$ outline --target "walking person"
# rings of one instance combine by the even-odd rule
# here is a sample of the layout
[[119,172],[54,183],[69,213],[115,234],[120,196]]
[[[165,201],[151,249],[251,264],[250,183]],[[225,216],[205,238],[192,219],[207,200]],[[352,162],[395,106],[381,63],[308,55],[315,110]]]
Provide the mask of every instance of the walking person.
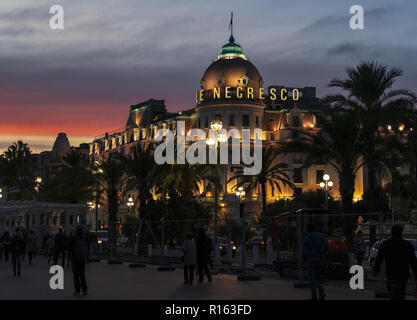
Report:
[[402,237],[403,228],[399,225],[394,225],[391,229],[391,239],[382,242],[379,248],[374,267],[374,273],[377,274],[380,272],[382,263],[385,261],[385,269],[387,281],[387,288],[389,296],[391,300],[405,300],[405,292],[409,277],[410,267],[416,280],[417,278],[417,259],[414,250],[415,250],[413,245]]
[[48,240],[52,237],[50,233],[48,232],[43,236],[42,241],[42,248],[45,249],[45,257],[48,257],[49,253],[49,251],[47,249],[47,244]]
[[50,261],[54,261],[55,247],[55,241],[53,236],[49,237],[46,243],[46,249],[48,260],[48,265],[52,262]]
[[27,237],[26,244],[26,248],[28,255],[29,264],[32,264],[32,260],[35,255],[36,257],[37,247],[37,240],[35,234],[33,230],[32,229],[29,233],[29,236]]
[[65,265],[65,252],[66,240],[66,236],[62,228],[60,228],[58,233],[55,236],[55,251],[54,264],[56,265],[58,264],[59,256],[62,255],[62,263],[61,265],[64,269]]
[[184,261],[184,284],[188,284],[192,285],[193,284],[194,274],[194,270],[196,263],[196,245],[191,233],[187,233],[187,238],[184,242],[182,246],[182,249],[184,256],[183,255]]
[[366,249],[366,240],[363,236],[363,235],[362,231],[358,231],[355,237],[354,242],[355,253],[358,265],[362,265]]
[[212,245],[205,232],[204,229],[200,229],[197,239],[197,263],[199,278],[198,282],[203,284],[204,273],[205,273],[209,282],[212,282],[212,278],[209,271],[208,266],[210,259],[210,253],[212,249]]
[[82,289],[83,295],[87,295],[87,285],[85,275],[85,268],[87,256],[87,242],[84,235],[83,229],[80,225],[76,229],[75,236],[71,238],[71,242],[70,246],[72,255],[72,268],[74,279],[74,284],[75,290],[74,295],[80,295]]
[[310,283],[311,290],[312,300],[325,300],[325,293],[323,285],[323,281],[321,271],[322,262],[322,258],[329,248],[329,244],[326,240],[324,235],[320,233],[314,231],[314,228],[313,224],[307,224],[307,235],[303,238],[302,250],[303,258],[307,266],[307,271]]
[[27,232],[26,230],[22,228],[21,231],[22,229],[21,233],[22,232],[23,241],[24,247],[23,245],[23,250],[21,258],[22,262],[23,261],[25,260],[26,252],[26,246],[27,236]]
[[65,250],[65,254],[67,263],[67,267],[69,267],[71,263],[72,258],[71,245],[71,241],[72,243],[74,236],[75,238],[75,231],[73,228],[70,233],[65,239],[65,244],[64,246]]
[[10,244],[10,251],[12,258],[12,262],[14,277],[18,276],[19,278],[21,275],[21,259],[25,249],[25,243],[22,232],[21,230],[17,228],[15,236],[12,237]]
[[5,262],[7,262],[9,258],[10,249],[11,239],[9,231],[6,231],[3,236],[3,248],[4,252]]

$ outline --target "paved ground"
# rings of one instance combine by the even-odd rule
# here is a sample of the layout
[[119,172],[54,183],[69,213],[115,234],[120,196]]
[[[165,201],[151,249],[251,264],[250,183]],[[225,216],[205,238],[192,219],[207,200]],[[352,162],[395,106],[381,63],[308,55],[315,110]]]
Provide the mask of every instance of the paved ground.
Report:
[[[65,290],[50,290],[49,285],[49,280],[51,276],[46,261],[43,257],[38,257],[31,266],[25,261],[22,266],[22,278],[13,278],[11,262],[0,262],[0,300],[7,299],[183,299],[187,300],[204,299],[297,299],[309,299],[309,289],[294,289],[292,281],[269,279],[253,282],[241,282],[236,280],[236,276],[219,274],[213,277],[213,284],[195,284],[191,286],[183,286],[182,269],[174,272],[158,272],[155,266],[134,269],[128,268],[128,264],[116,265],[109,265],[104,262],[88,264],[86,272],[89,289],[89,295],[85,297],[72,297],[73,288],[71,271],[67,267],[65,274]],[[373,292],[365,290],[355,291],[346,288],[331,286],[326,286],[328,299],[373,299]]]

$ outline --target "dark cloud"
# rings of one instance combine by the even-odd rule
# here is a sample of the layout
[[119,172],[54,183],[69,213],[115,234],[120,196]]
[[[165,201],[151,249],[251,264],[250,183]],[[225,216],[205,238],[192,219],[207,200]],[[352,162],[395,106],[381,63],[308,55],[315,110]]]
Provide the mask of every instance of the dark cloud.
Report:
[[[255,1],[245,4],[235,0],[225,3],[221,1],[199,2],[179,1],[127,1],[122,4],[107,0],[84,1],[76,0],[64,4],[66,29],[55,33],[48,28],[49,6],[57,4],[47,0],[36,2],[26,1],[27,5],[17,8],[13,1],[7,0],[0,13],[0,113],[4,110],[13,115],[11,109],[24,106],[44,115],[46,120],[53,113],[66,113],[76,121],[77,112],[90,121],[101,122],[106,116],[115,119],[114,127],[119,127],[130,105],[151,97],[165,99],[171,111],[192,107],[194,102],[194,90],[198,89],[200,77],[227,39],[228,16],[231,9],[235,10],[235,30],[236,38],[251,61],[255,63],[265,79],[265,85],[318,86],[318,94],[326,94],[329,89],[325,86],[333,77],[343,77],[345,67],[370,58],[401,66],[406,72],[402,83],[410,87],[417,76],[416,67],[412,66],[410,58],[415,54],[417,42],[407,41],[405,35],[415,39],[415,18],[410,6],[416,7],[415,3],[408,1],[407,6],[391,5],[388,0],[370,1],[364,4],[366,30],[354,31],[349,28],[349,4],[337,4],[333,1],[321,1],[319,5],[306,1]],[[81,106],[72,111],[67,108],[71,105]],[[9,92],[27,92],[18,96]],[[100,105],[102,114],[96,115]]]

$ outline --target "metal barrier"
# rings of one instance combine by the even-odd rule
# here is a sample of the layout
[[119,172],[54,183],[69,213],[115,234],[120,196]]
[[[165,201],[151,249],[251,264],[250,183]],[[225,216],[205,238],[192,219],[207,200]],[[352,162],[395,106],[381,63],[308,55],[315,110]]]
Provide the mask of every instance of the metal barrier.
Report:
[[[246,218],[245,225],[245,242],[242,246],[242,228],[238,219],[220,220],[217,230],[218,239],[214,239],[214,226],[212,221],[204,220],[167,220],[153,221],[141,220],[118,223],[113,227],[117,235],[113,250],[108,239],[101,239],[101,243],[96,246],[94,251],[99,254],[109,254],[130,259],[138,259],[148,263],[182,265],[182,243],[190,231],[196,239],[199,229],[204,229],[210,239],[213,246],[212,261],[216,261],[215,254],[219,255],[218,264],[213,268],[237,272],[243,267],[242,262],[245,261],[245,268],[252,270],[267,270],[276,272],[283,278],[295,279],[301,283],[307,279],[302,257],[302,243],[307,231],[307,224],[313,224],[316,231],[323,233],[329,243],[329,249],[325,258],[330,262],[327,274],[327,281],[349,280],[349,267],[355,264],[363,264],[368,279],[372,279],[372,265],[375,259],[379,242],[390,237],[390,229],[393,224],[401,224],[404,229],[403,237],[416,243],[417,235],[417,213],[376,213],[310,212],[306,210],[297,213],[285,214],[272,217]],[[362,234],[362,241],[358,239],[359,230]]]

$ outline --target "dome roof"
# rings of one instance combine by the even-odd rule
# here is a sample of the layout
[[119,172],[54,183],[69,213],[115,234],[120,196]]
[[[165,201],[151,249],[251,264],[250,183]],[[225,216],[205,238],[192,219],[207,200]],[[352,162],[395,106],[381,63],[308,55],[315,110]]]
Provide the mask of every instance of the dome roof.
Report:
[[53,146],[52,151],[61,152],[69,152],[71,148],[69,141],[67,137],[66,133],[59,133],[55,141]]
[[255,89],[263,86],[263,80],[258,70],[246,57],[242,52],[241,46],[236,43],[233,36],[230,36],[229,43],[223,46],[221,54],[218,57],[206,70],[201,80],[201,89],[206,90],[212,90],[213,88],[224,87],[251,87]]

